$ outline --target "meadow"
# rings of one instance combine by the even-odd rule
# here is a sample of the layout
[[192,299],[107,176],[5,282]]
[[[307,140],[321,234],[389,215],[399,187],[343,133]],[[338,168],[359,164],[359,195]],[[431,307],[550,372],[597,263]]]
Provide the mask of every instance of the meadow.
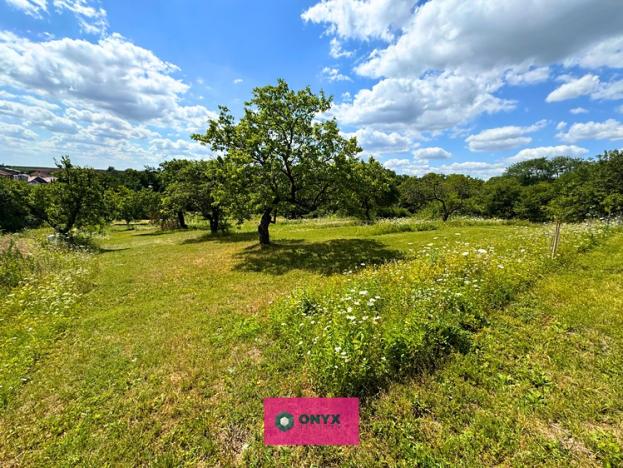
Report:
[[[2,238],[4,254],[0,269],[3,286],[0,302],[0,465],[121,465],[376,466],[529,464],[614,466],[623,463],[623,237],[620,228],[601,224],[563,225],[560,250],[553,260],[549,254],[552,225],[459,218],[446,223],[406,219],[366,225],[350,219],[283,221],[271,226],[272,246],[259,247],[254,224],[248,223],[226,235],[213,235],[199,222],[187,230],[162,231],[150,225],[110,226],[90,251],[48,246],[44,229]],[[360,447],[263,447],[262,398],[270,396],[311,396],[316,395],[356,395],[362,397]]]

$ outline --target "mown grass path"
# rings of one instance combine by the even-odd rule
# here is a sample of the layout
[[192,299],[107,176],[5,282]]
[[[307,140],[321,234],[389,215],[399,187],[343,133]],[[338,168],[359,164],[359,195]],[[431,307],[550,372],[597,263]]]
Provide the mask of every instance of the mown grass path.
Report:
[[[418,246],[434,243],[465,241],[480,245],[502,245],[505,238],[526,227],[508,226],[450,226],[441,230],[368,236],[362,227],[336,224],[327,226],[277,225],[274,230],[275,248],[258,250],[251,229],[229,237],[212,239],[201,231],[162,233],[150,230],[117,231],[101,244],[104,250],[97,258],[98,273],[94,289],[83,298],[79,314],[68,333],[39,362],[30,379],[0,415],[0,464],[134,464],[141,463],[226,465],[254,460],[258,463],[309,461],[396,462],[428,456],[438,460],[460,460],[452,444],[474,448],[464,454],[474,460],[505,460],[517,451],[517,441],[505,446],[498,458],[478,431],[472,439],[464,429],[473,425],[462,405],[463,393],[451,395],[462,386],[443,386],[443,378],[465,380],[459,370],[476,364],[461,359],[481,359],[481,352],[458,358],[438,375],[394,387],[371,406],[363,428],[363,445],[358,451],[307,449],[264,450],[261,443],[261,397],[297,391],[297,373],[280,375],[264,357],[269,337],[264,328],[266,309],[270,302],[296,288],[322,282],[324,276],[417,253]],[[579,280],[604,303],[599,321],[610,324],[618,303],[597,283],[607,280],[614,295],[621,293],[621,237],[585,257],[593,265],[585,271],[571,270],[562,294],[576,295]],[[479,334],[497,359],[496,342],[525,352],[538,344],[537,335],[548,331],[564,356],[570,352],[558,335],[568,331],[550,329],[545,307],[536,322],[510,314],[499,327],[494,323]],[[588,357],[620,365],[621,321],[596,329],[592,321],[581,320],[579,311],[573,316]],[[618,411],[612,382],[578,375],[583,385],[602,385],[591,390]],[[445,402],[453,400],[458,416],[443,423]],[[510,413],[517,395],[501,393]],[[490,426],[499,427],[499,412],[489,409]],[[583,334],[595,334],[595,344],[606,338],[607,347],[602,350]],[[498,387],[482,391],[477,380],[474,391],[497,394]],[[536,299],[546,305],[553,302],[549,295]],[[528,336],[506,344],[506,340],[528,332]],[[584,282],[594,272],[604,276]],[[488,339],[495,333],[503,333],[498,339]],[[612,271],[599,267],[612,264]],[[605,261],[591,259],[601,254]],[[568,363],[561,362],[562,375]],[[517,361],[509,356],[509,367]],[[477,405],[494,402],[488,399]]]

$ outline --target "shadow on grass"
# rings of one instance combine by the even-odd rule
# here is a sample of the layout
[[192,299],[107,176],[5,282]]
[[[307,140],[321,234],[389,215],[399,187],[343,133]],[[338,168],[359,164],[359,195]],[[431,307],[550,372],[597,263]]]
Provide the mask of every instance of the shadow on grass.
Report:
[[194,244],[206,242],[220,242],[224,243],[245,242],[257,240],[258,236],[257,232],[236,232],[213,234],[208,232],[198,237],[184,240],[180,244]]
[[235,270],[261,272],[276,275],[281,275],[296,269],[312,271],[325,275],[340,273],[358,268],[363,263],[367,265],[381,264],[390,261],[404,258],[403,254],[399,251],[391,249],[377,240],[363,239],[339,239],[323,242],[309,243],[299,240],[288,241],[283,240],[265,247],[255,245],[248,247],[236,256],[241,262],[235,266]]

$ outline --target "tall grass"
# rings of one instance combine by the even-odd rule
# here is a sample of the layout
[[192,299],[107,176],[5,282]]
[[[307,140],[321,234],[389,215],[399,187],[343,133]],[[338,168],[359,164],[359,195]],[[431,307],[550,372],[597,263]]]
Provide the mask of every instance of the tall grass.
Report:
[[283,354],[301,360],[314,390],[321,395],[372,395],[393,381],[437,366],[443,357],[453,351],[465,352],[470,349],[472,333],[484,325],[491,310],[504,306],[559,261],[595,244],[607,231],[604,225],[582,225],[566,229],[563,248],[558,259],[552,260],[548,254],[549,227],[538,229],[526,229],[514,237],[507,239],[503,254],[490,246],[456,242],[454,246],[429,244],[414,260],[397,262],[350,276],[339,278],[320,290],[303,291],[275,305],[272,311],[274,330]]
[[85,249],[49,244],[41,232],[27,236],[5,235],[0,240],[0,342],[0,407],[7,403],[10,396],[18,386],[29,381],[28,373],[53,339],[66,328],[74,312],[74,307],[78,299],[91,285],[90,279],[92,270],[90,263],[91,255]]

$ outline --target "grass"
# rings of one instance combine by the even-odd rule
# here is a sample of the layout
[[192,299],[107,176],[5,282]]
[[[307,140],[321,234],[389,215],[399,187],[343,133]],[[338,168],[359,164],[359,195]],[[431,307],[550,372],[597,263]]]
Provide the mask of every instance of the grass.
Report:
[[[300,361],[288,357],[272,335],[271,311],[297,290],[321,290],[341,278],[368,275],[371,267],[402,260],[415,261],[428,249],[494,248],[501,256],[517,247],[510,239],[541,231],[540,226],[462,221],[435,226],[435,230],[393,232],[347,220],[332,219],[271,225],[274,247],[257,249],[252,224],[227,236],[211,236],[200,230],[161,232],[141,225],[132,230],[115,226],[100,242],[101,252],[85,256],[64,255],[69,261],[55,270],[60,278],[88,266],[87,280],[75,291],[78,296],[63,319],[63,326],[16,344],[13,338],[33,327],[18,314],[2,312],[0,351],[11,355],[20,350],[37,358],[0,375],[4,384],[12,382],[0,412],[0,465],[142,464],[269,465],[474,464],[577,464],[620,463],[621,428],[621,377],[623,337],[621,318],[623,237],[618,234],[593,251],[574,258],[541,278],[504,310],[488,311],[487,323],[474,334],[470,352],[450,355],[433,371],[424,371],[390,383],[362,407],[362,445],[357,448],[325,447],[265,448],[262,443],[262,397],[313,395],[310,376]],[[33,309],[29,316],[44,324],[48,322]]]

